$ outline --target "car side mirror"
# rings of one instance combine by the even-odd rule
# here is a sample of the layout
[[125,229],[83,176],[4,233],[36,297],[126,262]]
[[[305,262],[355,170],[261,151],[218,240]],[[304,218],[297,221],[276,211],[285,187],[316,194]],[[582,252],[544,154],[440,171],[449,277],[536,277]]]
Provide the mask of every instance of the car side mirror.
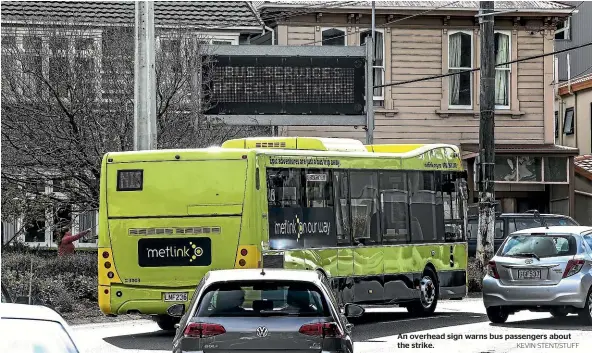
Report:
[[167,314],[172,317],[182,317],[185,312],[185,305],[183,304],[174,304],[167,309]]
[[356,304],[346,304],[345,309],[345,316],[349,318],[353,318],[362,316],[365,312],[365,309],[360,306]]

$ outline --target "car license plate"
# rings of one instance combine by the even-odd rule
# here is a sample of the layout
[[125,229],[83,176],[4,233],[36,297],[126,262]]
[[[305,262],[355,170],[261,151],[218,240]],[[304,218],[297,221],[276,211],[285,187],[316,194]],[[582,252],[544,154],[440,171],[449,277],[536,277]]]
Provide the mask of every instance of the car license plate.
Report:
[[518,279],[541,279],[541,271],[540,269],[534,270],[529,270],[518,270]]
[[188,300],[188,294],[185,292],[168,292],[164,293],[164,301],[183,301],[183,302]]

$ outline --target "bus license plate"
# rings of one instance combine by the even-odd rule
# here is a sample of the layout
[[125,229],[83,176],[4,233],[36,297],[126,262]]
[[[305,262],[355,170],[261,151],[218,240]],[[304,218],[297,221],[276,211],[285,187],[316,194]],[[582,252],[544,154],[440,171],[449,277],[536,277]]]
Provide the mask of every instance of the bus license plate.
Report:
[[183,302],[188,300],[188,294],[185,292],[166,292],[168,293],[164,293],[164,301],[183,301]]
[[518,270],[518,279],[541,279],[541,270]]

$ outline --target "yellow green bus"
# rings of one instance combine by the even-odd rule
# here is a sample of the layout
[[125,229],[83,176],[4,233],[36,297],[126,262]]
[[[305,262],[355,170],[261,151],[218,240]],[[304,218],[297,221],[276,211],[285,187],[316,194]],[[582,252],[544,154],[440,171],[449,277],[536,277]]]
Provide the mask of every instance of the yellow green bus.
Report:
[[432,314],[439,299],[460,299],[466,295],[467,272],[466,214],[466,176],[457,146],[444,144],[364,145],[357,140],[302,137],[261,137],[229,140],[218,147],[200,149],[143,151],[108,153],[103,158],[100,185],[98,294],[100,310],[109,316],[136,313],[152,315],[163,329],[171,329],[176,321],[166,315],[167,308],[176,303],[188,304],[196,284],[208,270],[235,268],[273,268],[318,270],[333,288],[340,305],[353,302],[365,305],[400,305],[417,315]]

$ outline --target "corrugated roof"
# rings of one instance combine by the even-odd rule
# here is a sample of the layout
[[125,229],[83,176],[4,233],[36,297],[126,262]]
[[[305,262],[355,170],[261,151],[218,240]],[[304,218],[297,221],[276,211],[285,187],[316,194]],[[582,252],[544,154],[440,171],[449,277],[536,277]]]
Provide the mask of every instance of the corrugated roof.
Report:
[[[573,155],[577,155],[580,149],[576,148],[552,144],[495,144],[495,153],[504,154],[554,154]],[[479,152],[479,144],[461,144],[461,148],[463,151],[477,153]]]
[[[252,3],[259,9],[290,7],[318,7],[318,8],[339,6],[344,9],[355,8],[370,8],[372,1],[257,1]],[[502,10],[514,9],[523,10],[567,10],[571,11],[574,7],[557,1],[495,1],[494,5],[495,9]],[[443,1],[375,1],[376,9],[421,9],[436,8],[447,4]],[[479,6],[479,1],[460,1],[456,2],[450,1],[446,9],[465,9],[478,10]]]
[[[2,21],[70,21],[106,24],[114,24],[135,23],[135,2],[131,1],[124,2],[114,1],[105,2],[89,1],[81,2],[51,1],[1,1],[1,15]],[[246,1],[186,1],[182,2],[164,1],[154,1],[155,25],[176,25],[183,24],[219,28],[248,27],[261,27],[261,22],[256,14]]]

